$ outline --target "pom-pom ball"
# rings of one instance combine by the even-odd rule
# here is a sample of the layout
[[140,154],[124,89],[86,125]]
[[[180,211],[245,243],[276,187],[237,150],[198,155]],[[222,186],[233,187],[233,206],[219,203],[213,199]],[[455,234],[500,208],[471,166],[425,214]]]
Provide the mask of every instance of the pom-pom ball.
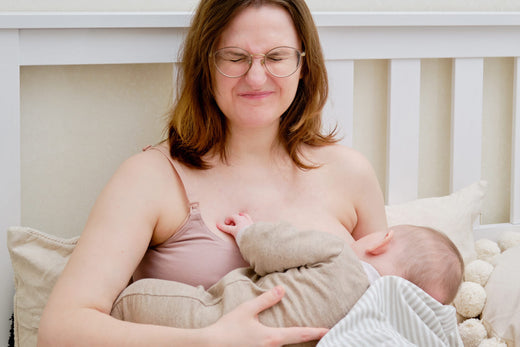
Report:
[[473,318],[465,321],[459,324],[459,332],[464,345],[464,347],[478,347],[481,342],[487,337],[487,332],[484,326],[480,320]]
[[483,286],[485,286],[490,276],[494,269],[493,265],[488,262],[478,259],[473,261],[466,265],[464,275],[465,281],[475,282]]
[[460,287],[458,292],[453,302],[457,312],[461,315],[467,318],[471,318],[476,317],[482,312],[487,296],[484,288],[480,284],[472,282],[463,282]]
[[501,253],[500,249],[497,243],[493,241],[486,239],[481,239],[475,242],[475,248],[477,255],[477,259],[483,260],[485,261],[492,262],[492,258]]
[[499,238],[497,243],[502,252],[510,248],[520,245],[520,232],[518,232],[509,231],[501,234]]
[[499,339],[495,337],[491,337],[493,338],[489,338],[482,340],[482,342],[477,346],[480,347],[507,347],[507,344]]

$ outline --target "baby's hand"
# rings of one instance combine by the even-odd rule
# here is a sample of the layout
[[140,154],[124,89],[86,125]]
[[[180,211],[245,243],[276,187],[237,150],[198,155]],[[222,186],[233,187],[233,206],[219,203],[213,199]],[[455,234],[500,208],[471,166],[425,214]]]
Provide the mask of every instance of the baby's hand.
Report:
[[253,222],[251,218],[248,214],[244,213],[238,213],[226,218],[223,224],[217,222],[217,228],[222,231],[232,235],[236,239],[238,232],[253,224]]

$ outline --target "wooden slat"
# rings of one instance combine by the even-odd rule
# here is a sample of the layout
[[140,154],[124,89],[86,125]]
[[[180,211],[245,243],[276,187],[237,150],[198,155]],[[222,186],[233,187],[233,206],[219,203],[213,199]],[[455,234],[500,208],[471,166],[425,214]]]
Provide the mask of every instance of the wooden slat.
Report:
[[514,74],[513,81],[514,79],[513,94],[513,122],[512,131],[513,129],[512,138],[512,162],[511,169],[512,167],[511,180],[511,197],[510,220],[512,224],[520,224],[520,58],[516,56],[514,63]]
[[398,203],[412,200],[417,198],[418,190],[419,119],[420,99],[420,60],[411,59],[409,60],[390,60],[389,65],[388,117],[387,150],[387,188],[386,197],[389,204]]
[[451,163],[450,190],[455,191],[481,179],[482,145],[482,124],[483,102],[483,58],[458,58],[453,60],[452,78],[452,114],[451,137]]
[[439,58],[506,57],[519,55],[520,47],[518,40],[520,33],[520,25],[488,27],[479,26],[457,27],[443,27],[417,26],[412,29],[396,25],[389,27],[357,27],[353,28],[347,27],[319,27],[320,34],[325,50],[329,47],[334,47],[332,54],[328,55],[330,59],[406,59]]
[[[77,11],[71,12],[57,11],[11,12],[8,11],[4,12],[0,12],[0,29],[68,29],[73,28],[77,29],[86,28],[141,28],[188,27],[194,13],[188,12],[167,12],[163,11],[157,12],[92,12]],[[503,18],[500,22],[504,22]]]
[[342,143],[351,147],[353,144],[353,102],[354,76],[354,61],[327,61],[326,63],[329,79],[329,98],[323,113],[323,128],[330,129],[337,125],[339,130],[338,133],[342,138]]
[[59,65],[82,64],[115,64],[138,63],[152,63],[173,62],[177,61],[177,54],[183,38],[183,32],[182,28],[119,29],[65,29],[61,30],[51,29],[38,30],[26,29],[20,31],[20,65]]
[[[331,11],[321,12],[313,11],[313,16],[317,27],[352,27],[356,28],[369,27],[381,28],[385,30],[389,27],[407,27],[414,31],[416,27],[483,27],[487,28],[491,27],[516,26],[520,21],[520,12],[506,12],[451,12],[447,11],[437,12],[430,11],[420,12],[381,12]],[[175,27],[188,27],[194,13],[186,11],[149,11],[138,12],[120,11],[100,12],[56,11],[36,11],[32,12],[0,12],[0,29],[37,28],[144,28]]]
[[0,301],[0,341],[7,343],[10,324],[9,320],[10,314],[13,310],[13,275],[8,251],[5,245],[7,227],[13,225],[19,225],[21,217],[21,186],[20,163],[20,100],[19,85],[20,87],[18,60],[18,30],[0,30],[0,45],[2,52],[0,56],[0,160],[1,164],[0,177],[0,235],[1,239],[0,256],[0,292],[3,297]]

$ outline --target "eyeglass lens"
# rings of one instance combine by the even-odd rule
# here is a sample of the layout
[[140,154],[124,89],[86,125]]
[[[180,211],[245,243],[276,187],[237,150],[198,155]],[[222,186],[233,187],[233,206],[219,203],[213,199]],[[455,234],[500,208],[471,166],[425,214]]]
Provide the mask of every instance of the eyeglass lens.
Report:
[[[261,56],[261,60],[268,72],[277,77],[286,77],[292,75],[298,68],[300,64],[302,54],[297,49],[290,47],[276,47],[268,52],[264,55],[254,55],[254,57]],[[252,64],[252,55],[246,50],[236,47],[228,47],[215,51],[215,63],[219,72],[228,77],[239,77],[246,74]]]

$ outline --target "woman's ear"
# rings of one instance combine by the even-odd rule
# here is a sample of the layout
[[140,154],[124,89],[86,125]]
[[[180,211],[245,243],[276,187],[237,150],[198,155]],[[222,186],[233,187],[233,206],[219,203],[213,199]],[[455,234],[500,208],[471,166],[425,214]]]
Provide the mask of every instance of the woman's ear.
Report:
[[384,238],[379,242],[378,242],[373,246],[367,249],[366,252],[368,254],[374,256],[380,255],[386,252],[390,243],[393,238],[394,234],[394,231],[390,229],[386,234]]

